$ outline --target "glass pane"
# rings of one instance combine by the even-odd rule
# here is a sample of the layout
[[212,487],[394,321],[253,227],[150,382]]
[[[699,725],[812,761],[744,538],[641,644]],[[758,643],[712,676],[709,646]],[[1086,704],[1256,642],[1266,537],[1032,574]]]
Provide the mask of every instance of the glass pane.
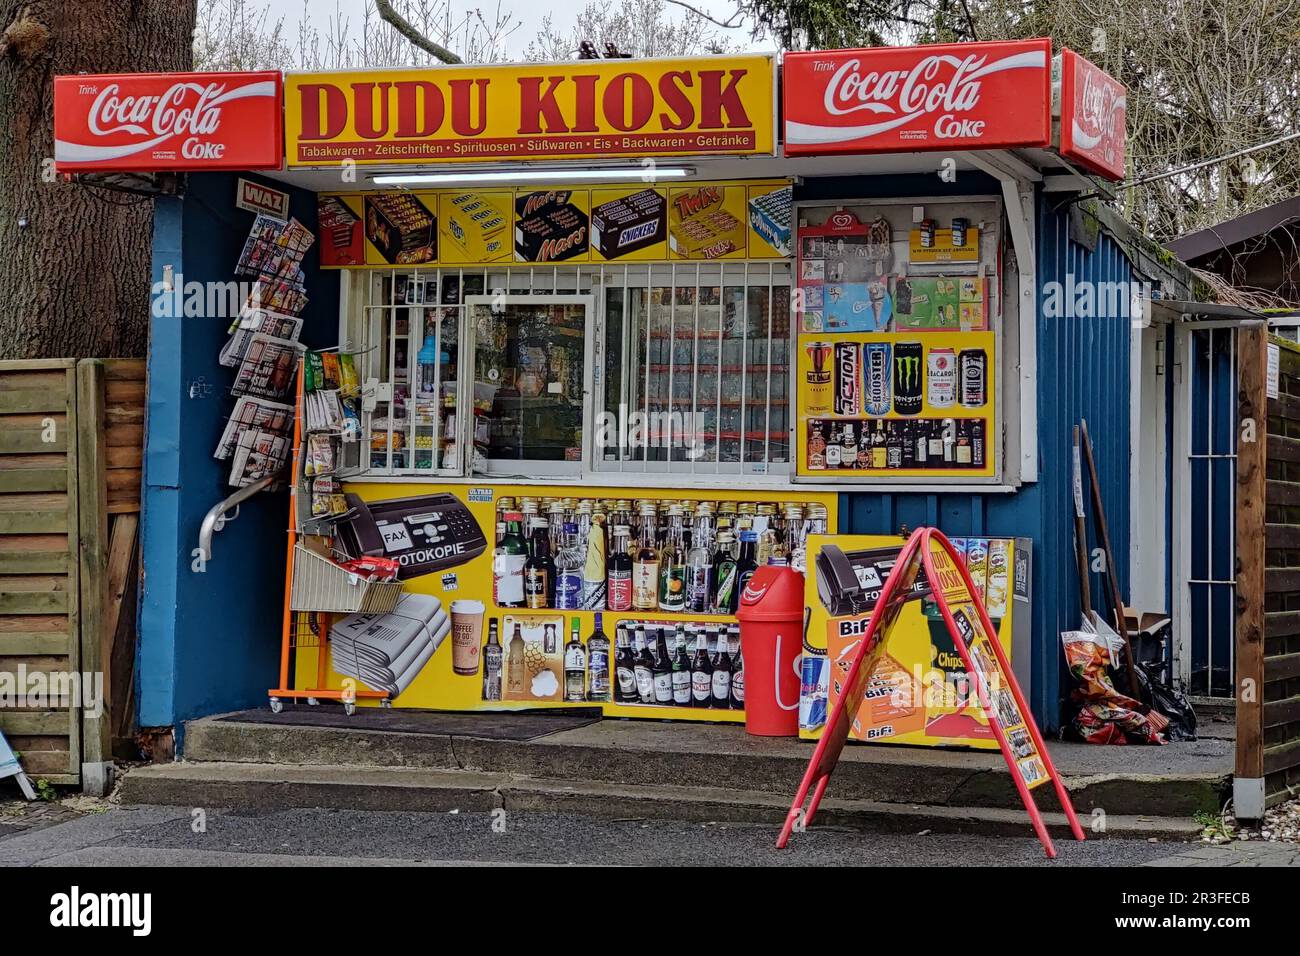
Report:
[[581,457],[584,370],[585,366],[585,305],[537,301],[474,306],[472,318],[475,324],[474,385],[476,412],[487,419],[484,453],[488,459],[502,461],[571,462],[577,465]]

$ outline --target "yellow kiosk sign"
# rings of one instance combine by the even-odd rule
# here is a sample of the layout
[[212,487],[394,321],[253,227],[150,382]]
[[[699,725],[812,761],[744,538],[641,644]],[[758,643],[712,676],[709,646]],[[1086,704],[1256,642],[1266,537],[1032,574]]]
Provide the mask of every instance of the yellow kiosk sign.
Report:
[[296,74],[286,75],[286,150],[288,166],[337,166],[345,163],[380,164],[661,156],[771,154],[774,150],[775,84],[773,59],[766,54],[722,58],[583,61],[572,63]]

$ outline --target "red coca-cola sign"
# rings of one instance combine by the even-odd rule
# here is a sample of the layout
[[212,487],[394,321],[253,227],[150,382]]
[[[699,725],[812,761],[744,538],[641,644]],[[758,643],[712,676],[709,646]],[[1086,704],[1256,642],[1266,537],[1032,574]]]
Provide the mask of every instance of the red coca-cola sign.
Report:
[[278,169],[282,164],[282,84],[279,72],[251,72],[58,76],[54,80],[55,164],[59,171],[137,171],[242,169]]
[[1047,146],[1050,140],[1051,41],[1035,40],[789,53],[784,58],[784,139],[786,155],[977,149]]
[[1065,49],[1060,56],[1060,151],[1062,156],[1104,177],[1116,180],[1123,180],[1125,169],[1126,127],[1126,88],[1111,76],[1075,52]]

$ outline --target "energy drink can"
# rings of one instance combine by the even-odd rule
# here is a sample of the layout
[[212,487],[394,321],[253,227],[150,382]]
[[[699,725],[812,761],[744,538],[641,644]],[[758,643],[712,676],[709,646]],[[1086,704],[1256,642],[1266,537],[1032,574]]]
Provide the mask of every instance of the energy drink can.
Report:
[[835,344],[835,377],[834,414],[838,416],[855,416],[861,414],[862,376],[860,354],[857,344],[852,342],[840,342]]
[[801,684],[799,710],[799,725],[801,729],[814,730],[825,725],[827,718],[830,667],[828,659],[822,651],[812,655],[806,648],[801,660]]
[[893,384],[893,410],[901,415],[915,415],[920,413],[922,409],[923,382],[925,377],[923,345],[919,342],[897,342],[894,349]]
[[960,385],[959,403],[965,407],[975,408],[982,407],[987,402],[987,357],[984,349],[964,349],[959,353],[958,362]]
[[951,225],[951,232],[952,244],[954,248],[963,248],[966,244],[967,237],[969,226],[969,220],[965,218],[953,218]]
[[831,361],[833,348],[831,343],[822,341],[808,343],[804,348],[807,355],[808,365],[805,378],[806,388],[804,403],[806,414],[813,416],[822,416],[830,414],[832,406],[832,374]]
[[863,345],[863,360],[865,380],[865,410],[867,415],[876,416],[886,416],[891,409],[891,368],[890,363],[891,345],[887,342],[871,342]]
[[958,369],[957,357],[952,348],[931,348],[927,359],[928,401],[931,408],[945,408],[953,406],[956,400]]

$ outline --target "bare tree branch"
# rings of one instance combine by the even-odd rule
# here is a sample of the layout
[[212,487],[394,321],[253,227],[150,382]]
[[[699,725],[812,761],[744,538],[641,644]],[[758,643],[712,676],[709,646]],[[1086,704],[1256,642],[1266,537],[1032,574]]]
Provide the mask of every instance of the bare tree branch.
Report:
[[459,64],[464,61],[452,51],[434,42],[421,33],[393,8],[390,0],[374,0],[376,10],[381,19],[389,24],[399,33],[413,44],[444,63]]
[[736,29],[742,25],[745,17],[745,10],[739,7],[726,22],[721,21],[682,0],[666,0],[668,2],[686,9],[697,16],[725,29]]

